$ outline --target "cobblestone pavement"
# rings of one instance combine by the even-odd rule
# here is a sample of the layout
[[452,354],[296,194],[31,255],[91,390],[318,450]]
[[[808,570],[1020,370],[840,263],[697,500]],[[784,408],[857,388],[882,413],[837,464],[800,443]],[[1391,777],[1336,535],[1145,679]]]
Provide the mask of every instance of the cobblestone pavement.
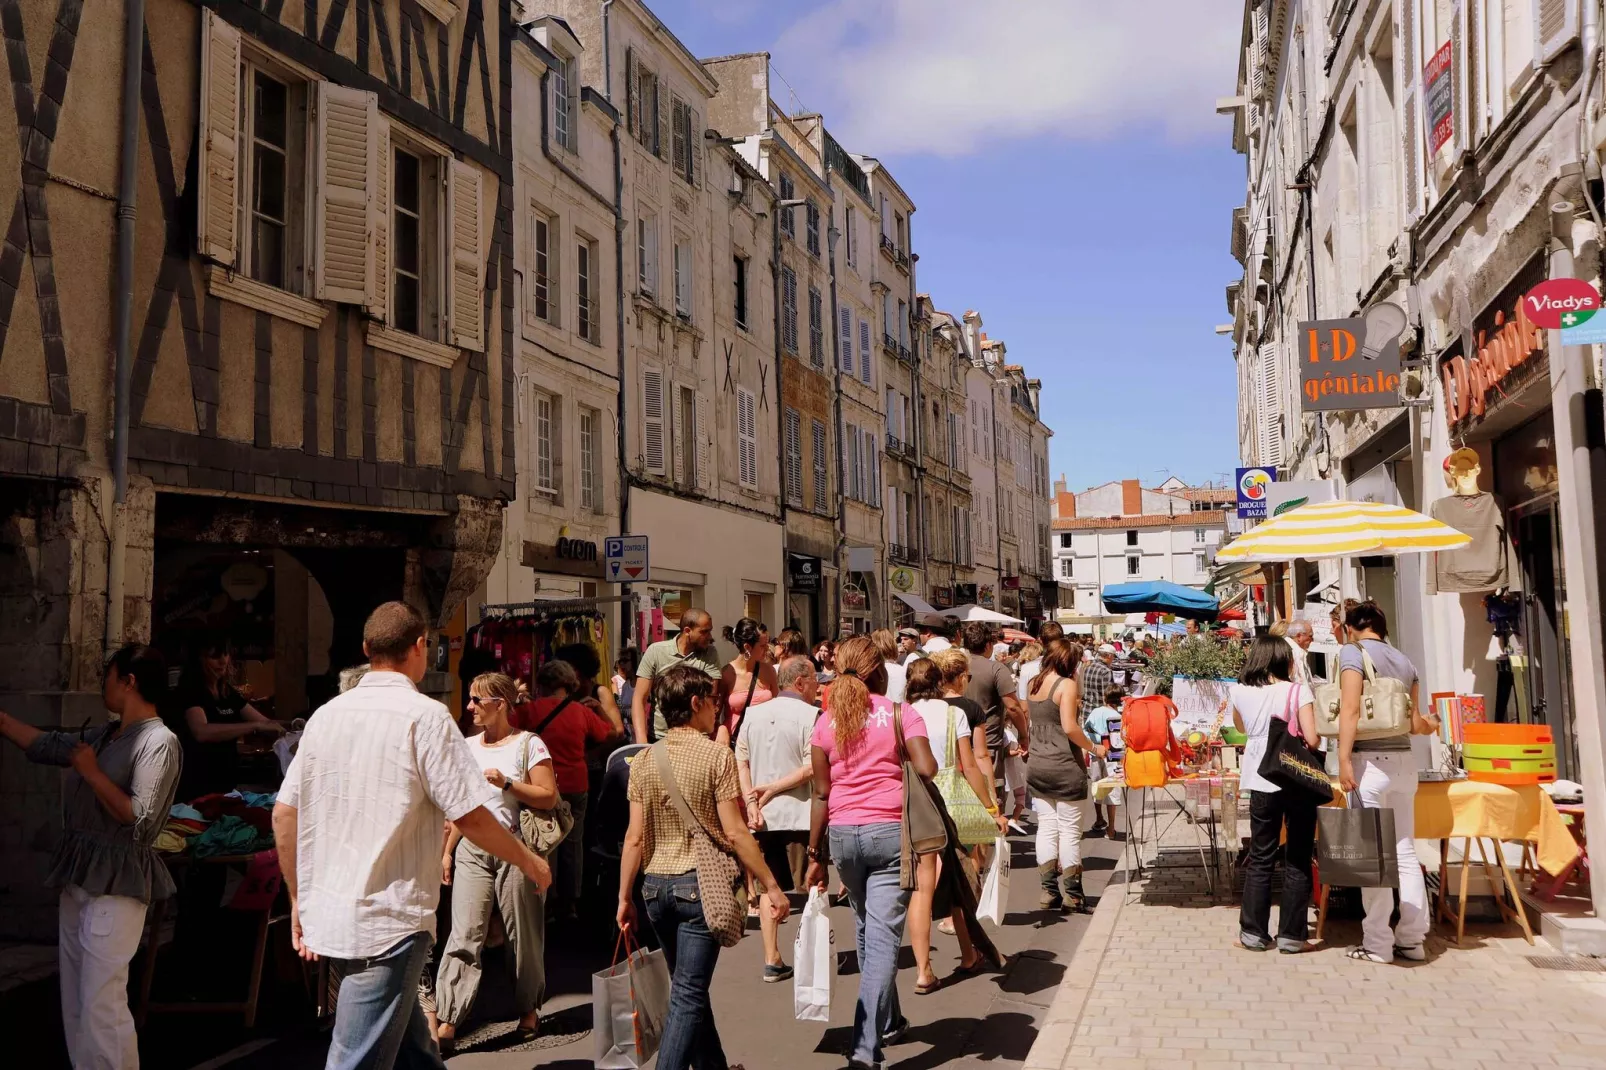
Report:
[[[1095,1066],[1107,1070],[1333,1065],[1441,1070],[1606,1066],[1606,972],[1595,972],[1595,961],[1557,958],[1542,941],[1530,948],[1514,925],[1468,924],[1466,946],[1456,948],[1437,927],[1427,940],[1427,962],[1386,966],[1347,960],[1343,953],[1360,939],[1358,920],[1329,918],[1322,948],[1304,956],[1257,954],[1236,949],[1237,904],[1228,882],[1220,899],[1207,895],[1199,870],[1165,870],[1149,880],[1127,883],[1124,868],[1117,872],[1077,952],[1026,1065],[1028,1070]],[[1186,856],[1175,833],[1161,852],[1170,863]]]

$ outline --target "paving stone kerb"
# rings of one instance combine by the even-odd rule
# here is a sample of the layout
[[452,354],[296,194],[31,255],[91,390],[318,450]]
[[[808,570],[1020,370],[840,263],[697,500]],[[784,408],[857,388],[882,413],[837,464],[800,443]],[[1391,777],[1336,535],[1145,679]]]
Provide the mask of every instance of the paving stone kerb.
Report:
[[1123,862],[1097,908],[1025,1063],[1026,1070],[1049,1070],[1096,1065],[1103,1070],[1308,1065],[1475,1070],[1489,1068],[1606,1066],[1606,974],[1538,969],[1529,958],[1554,954],[1542,943],[1529,948],[1514,926],[1475,925],[1462,949],[1448,944],[1436,929],[1428,941],[1428,963],[1386,966],[1346,960],[1343,952],[1359,940],[1358,922],[1330,920],[1323,949],[1301,956],[1247,953],[1236,948],[1237,903],[1153,902],[1128,885]]

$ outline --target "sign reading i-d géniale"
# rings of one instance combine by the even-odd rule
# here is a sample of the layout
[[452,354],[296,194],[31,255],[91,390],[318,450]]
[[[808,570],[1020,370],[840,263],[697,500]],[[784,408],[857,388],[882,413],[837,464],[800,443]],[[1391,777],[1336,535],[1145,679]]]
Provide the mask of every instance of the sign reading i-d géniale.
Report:
[[1346,319],[1304,322],[1299,327],[1300,389],[1303,411],[1329,411],[1400,407],[1400,354],[1398,338],[1378,339],[1376,346],[1366,346],[1366,321],[1360,317]]

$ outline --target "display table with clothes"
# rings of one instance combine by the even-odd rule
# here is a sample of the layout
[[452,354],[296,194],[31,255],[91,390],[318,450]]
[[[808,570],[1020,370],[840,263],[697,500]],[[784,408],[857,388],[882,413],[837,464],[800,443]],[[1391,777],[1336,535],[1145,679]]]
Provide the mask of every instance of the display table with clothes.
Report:
[[[1460,944],[1464,931],[1471,851],[1476,850],[1489,887],[1500,889],[1495,897],[1504,919],[1519,923],[1529,943],[1534,943],[1516,882],[1502,850],[1502,842],[1511,841],[1532,845],[1539,869],[1554,876],[1567,870],[1578,857],[1580,849],[1553,801],[1538,785],[1509,786],[1464,779],[1449,781],[1420,781],[1415,802],[1415,837],[1440,841],[1438,917],[1456,923],[1456,942]],[[1450,910],[1448,844],[1453,838],[1462,840],[1457,909]],[[1483,839],[1495,841],[1486,855]]]
[[[152,907],[151,938],[138,978],[133,1010],[138,1025],[151,1013],[240,1014],[247,1029],[254,1025],[270,928],[288,919],[288,904],[274,846],[271,817],[275,793],[233,792],[207,795],[172,807],[167,822],[154,845],[181,892]],[[244,964],[225,955],[208,954],[204,961],[222,977],[190,978],[192,986],[213,993],[226,989],[243,968],[245,986],[237,998],[153,1000],[151,996],[159,955],[160,933],[170,911],[182,901],[177,925],[201,924],[200,918],[184,918],[185,911],[225,912],[239,918],[250,931],[250,946]],[[217,948],[207,924],[207,950]]]

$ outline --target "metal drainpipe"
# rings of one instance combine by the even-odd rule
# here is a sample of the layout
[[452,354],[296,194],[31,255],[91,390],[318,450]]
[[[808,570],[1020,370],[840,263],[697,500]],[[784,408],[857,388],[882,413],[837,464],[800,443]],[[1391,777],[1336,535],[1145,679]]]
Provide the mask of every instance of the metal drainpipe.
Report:
[[[625,331],[624,237],[622,149],[619,122],[614,122],[610,137],[613,153],[616,274],[615,289],[617,360],[617,397],[616,448],[619,479],[619,531],[621,535],[630,533],[629,516],[631,477],[626,454],[627,366]],[[602,0],[601,9],[604,65],[605,99],[613,104],[611,70],[611,28],[610,9],[615,0]],[[627,646],[634,633],[634,610],[632,583],[621,583],[619,646]]]
[[122,95],[120,167],[117,214],[118,236],[116,295],[113,444],[112,453],[113,503],[107,577],[107,605],[104,644],[108,652],[123,643],[126,528],[124,513],[128,481],[128,445],[132,364],[130,351],[138,164],[139,112],[144,30],[144,0],[128,0],[125,10],[125,41]]
[[[790,461],[786,456],[784,398],[782,387],[784,356],[778,315],[781,303],[781,245],[779,223],[779,195],[771,197],[772,254],[771,259],[773,321],[776,328],[772,331],[776,374],[775,381],[776,398],[777,442],[781,452],[783,469],[779,499],[779,513],[782,530],[782,591],[784,600],[789,590],[789,551],[786,528],[787,510],[787,491],[785,466]],[[789,606],[781,606],[778,616],[784,620],[789,616]],[[800,468],[801,464],[801,424],[799,431]],[[747,315],[753,315],[750,308]]]
[[[841,338],[836,253],[837,240],[833,227],[828,233],[828,265],[829,271],[834,365],[833,370],[833,402],[838,478],[838,486],[836,495],[838,532],[833,555],[833,563],[836,568],[838,584],[837,598],[830,617],[832,624],[828,634],[840,634],[840,611],[843,585],[846,577],[841,561],[846,541],[846,495],[845,446],[843,439]],[[826,182],[834,204],[834,193],[828,173]]]

